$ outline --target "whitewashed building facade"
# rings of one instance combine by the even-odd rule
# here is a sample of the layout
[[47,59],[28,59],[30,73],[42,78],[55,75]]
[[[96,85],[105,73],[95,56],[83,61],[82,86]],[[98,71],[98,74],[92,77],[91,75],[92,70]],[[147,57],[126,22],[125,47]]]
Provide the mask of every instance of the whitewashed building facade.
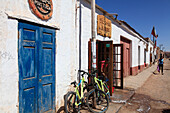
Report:
[[[0,112],[4,113],[9,112],[9,113],[26,112],[37,112],[56,111],[65,104],[63,98],[67,91],[71,89],[70,82],[77,80],[77,70],[82,69],[86,70],[90,68],[90,50],[91,28],[91,13],[90,2],[87,0],[75,1],[77,0],[50,0],[50,2],[43,2],[43,1],[34,3],[37,9],[29,4],[30,0],[25,1],[21,0],[2,0],[0,6],[0,80]],[[146,53],[146,58],[144,62],[144,52],[148,43],[150,48],[153,45],[143,39],[143,37],[125,22],[117,20],[103,9],[96,5],[96,30],[97,32],[97,15],[105,15],[105,17],[111,21],[111,38],[100,36],[96,32],[97,48],[106,46],[106,50],[103,54],[107,53],[107,46],[109,49],[110,61],[117,59],[113,57],[114,51],[114,45],[117,44],[126,45],[121,47],[129,52],[128,61],[123,63],[125,66],[121,67],[127,72],[122,75],[137,75],[139,66],[142,71],[145,63],[149,65],[150,63],[149,55],[150,49]],[[117,77],[121,75],[113,75],[120,72],[113,72],[109,85],[113,85],[115,81],[113,76]],[[43,17],[48,11],[52,11],[51,16]],[[50,7],[41,6],[37,3],[44,4],[48,4]],[[103,55],[97,57],[98,67],[100,62],[99,58]],[[117,86],[121,86],[121,81],[117,81]],[[120,68],[121,63],[117,65],[116,69]],[[97,50],[97,55],[101,52]],[[110,65],[110,69],[115,67]],[[36,13],[38,9],[40,13]],[[50,18],[44,20],[42,18]],[[39,7],[45,8],[43,10]],[[121,60],[118,57],[117,60]],[[124,54],[124,50],[122,54]]]

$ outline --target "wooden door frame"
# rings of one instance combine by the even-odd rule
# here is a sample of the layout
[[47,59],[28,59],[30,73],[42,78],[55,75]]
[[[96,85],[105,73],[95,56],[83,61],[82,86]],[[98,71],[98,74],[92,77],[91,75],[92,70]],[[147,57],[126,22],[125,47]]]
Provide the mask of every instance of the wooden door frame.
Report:
[[[121,73],[121,86],[120,87],[118,86],[114,86],[114,87],[119,89],[123,89],[123,76],[124,78],[123,73],[123,67],[124,69],[123,64],[123,60],[124,52],[123,51],[124,47],[123,49],[123,44],[113,44],[113,49],[115,45],[116,46],[121,46],[121,63],[120,61],[121,65],[121,71],[120,69]],[[113,55],[120,55],[118,54],[117,54],[113,52]],[[116,70],[114,71],[118,71],[120,70]],[[114,61],[113,60],[113,62],[114,62]],[[115,61],[115,63],[116,63],[116,62]]]
[[[110,70],[109,68],[110,73],[109,71],[110,74],[108,78],[109,80],[109,84],[107,84],[111,87],[109,87],[109,91],[112,92],[113,82],[113,41],[104,41],[96,40],[96,64],[97,68],[99,64],[98,62],[99,58],[98,57],[99,53],[98,48],[99,50],[99,43],[109,43],[110,45],[110,50],[111,48],[110,52],[109,56],[110,54]],[[91,38],[88,43],[88,69],[90,70],[92,66],[91,65]],[[89,81],[90,82],[91,82],[90,78]],[[110,93],[111,95],[112,97],[112,93]]]
[[[22,56],[23,52],[22,50],[23,46],[22,44],[24,39],[23,38],[23,29],[29,29],[36,28],[32,30],[35,30],[36,32],[36,36],[35,43],[37,50],[34,54],[37,53],[41,54],[42,50],[40,52],[40,47],[44,47],[42,45],[43,42],[41,38],[39,38],[43,35],[41,33],[45,28],[45,30],[49,29],[49,27],[47,27],[39,25],[34,25],[36,24],[20,21],[19,20],[18,27],[19,34],[18,37],[18,56],[19,74],[19,112],[23,112],[23,88],[24,90],[23,86],[26,84],[23,85],[23,76],[22,78],[23,72],[23,66],[22,61],[23,63]],[[40,68],[39,65],[40,67],[39,61],[41,61],[42,57],[42,55],[38,55],[36,54],[37,58],[36,65],[35,64],[37,71],[37,78],[36,85],[37,83],[36,96],[35,102],[36,100],[35,107],[36,112],[41,112],[42,108],[43,107],[39,104],[43,103],[38,99],[43,97],[39,97],[38,93],[41,91],[38,89],[40,86],[38,80],[39,82],[42,78],[39,76],[41,72],[39,72],[38,68]],[[51,56],[54,58],[53,61],[52,60],[54,68],[52,70],[53,79],[54,87],[52,88],[53,92],[52,97],[52,110],[49,110],[54,112],[55,110],[55,100],[56,95],[55,91],[56,85],[55,86],[56,82],[55,77],[56,77],[55,72],[55,49],[56,51],[55,31],[52,31],[51,32],[52,28],[50,28],[51,33],[52,32],[53,36],[52,40],[54,41],[52,45],[53,47],[53,51],[52,51],[54,56]],[[30,41],[30,45],[32,45],[31,39]],[[24,44],[26,43],[25,41]],[[38,107],[41,106],[40,108]],[[55,30],[54,28],[53,30]],[[41,41],[41,45],[40,43]],[[42,92],[42,89],[41,90]]]

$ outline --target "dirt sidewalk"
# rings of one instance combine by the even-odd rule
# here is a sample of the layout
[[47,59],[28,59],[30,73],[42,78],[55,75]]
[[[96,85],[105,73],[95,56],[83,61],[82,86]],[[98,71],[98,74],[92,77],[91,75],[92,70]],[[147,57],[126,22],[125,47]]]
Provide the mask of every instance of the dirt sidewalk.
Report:
[[118,113],[155,113],[170,113],[170,76],[170,61],[169,59],[165,59],[164,70],[164,75],[162,75],[156,72],[150,76],[149,77],[145,83],[135,91],[135,95],[123,106],[121,108]]

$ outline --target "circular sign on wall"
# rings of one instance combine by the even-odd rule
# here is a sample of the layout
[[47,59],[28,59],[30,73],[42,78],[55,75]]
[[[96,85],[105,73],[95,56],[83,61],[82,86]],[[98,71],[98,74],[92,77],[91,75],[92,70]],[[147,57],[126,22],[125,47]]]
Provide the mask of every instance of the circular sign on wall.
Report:
[[49,20],[47,19],[51,18],[53,11],[53,7],[52,0],[28,0],[30,7],[34,14],[38,17],[43,20]]

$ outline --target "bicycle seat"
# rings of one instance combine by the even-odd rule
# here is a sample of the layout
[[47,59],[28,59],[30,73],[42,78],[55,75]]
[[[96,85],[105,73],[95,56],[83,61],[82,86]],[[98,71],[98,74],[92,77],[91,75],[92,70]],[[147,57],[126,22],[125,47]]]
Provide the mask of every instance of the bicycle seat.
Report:
[[75,85],[73,86],[76,87],[76,81],[72,82],[71,81],[71,85]]

